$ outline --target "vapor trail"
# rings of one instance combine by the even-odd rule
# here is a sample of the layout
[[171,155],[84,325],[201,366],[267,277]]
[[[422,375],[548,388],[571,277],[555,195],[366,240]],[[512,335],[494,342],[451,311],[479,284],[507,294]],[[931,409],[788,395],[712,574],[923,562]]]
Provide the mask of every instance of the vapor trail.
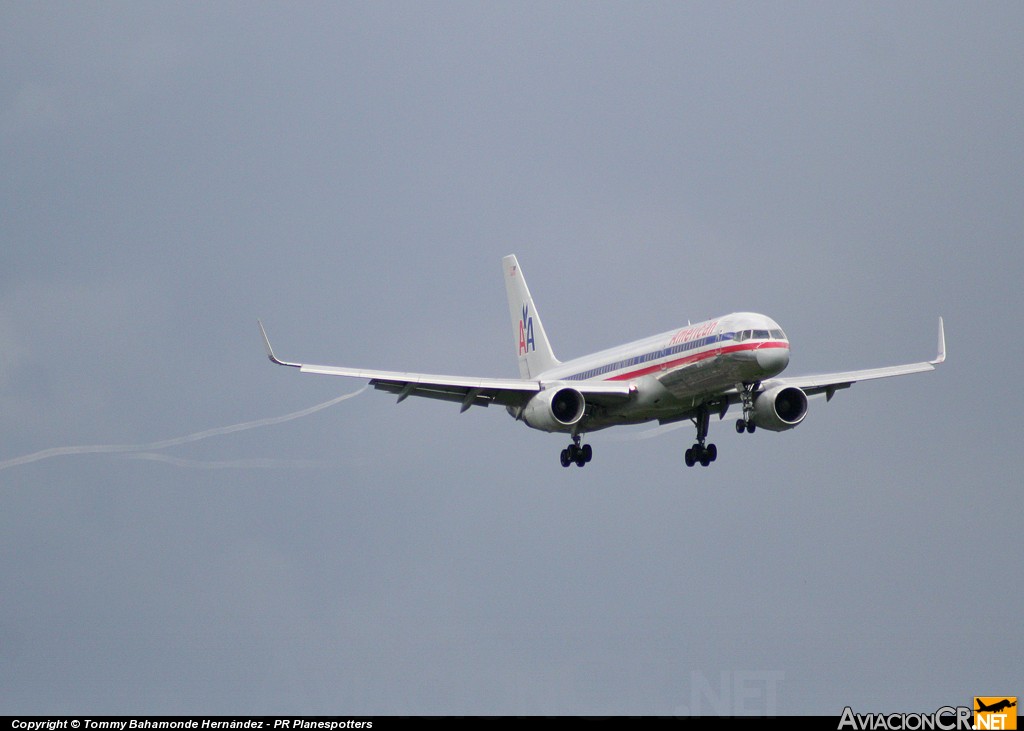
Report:
[[[210,429],[170,439],[145,444],[127,445],[84,445],[52,448],[22,456],[0,461],[1,470],[59,456],[93,454],[150,453],[176,446],[241,431],[278,424],[304,417],[361,394],[369,386],[364,386],[358,390],[301,410],[280,416],[261,419],[228,426]],[[171,458],[164,461],[175,462]]]
[[126,459],[154,461],[187,468],[212,470],[217,469],[259,469],[320,467],[329,463],[325,461],[314,460],[262,458],[223,460],[197,460],[180,458],[157,452],[132,452],[120,455],[119,458]]

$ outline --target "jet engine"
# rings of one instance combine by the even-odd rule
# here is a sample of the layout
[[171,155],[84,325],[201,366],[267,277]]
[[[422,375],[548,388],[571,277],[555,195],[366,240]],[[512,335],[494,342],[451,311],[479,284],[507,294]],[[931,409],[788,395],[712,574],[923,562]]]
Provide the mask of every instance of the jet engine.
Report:
[[569,431],[571,427],[583,418],[586,403],[582,394],[575,389],[568,387],[545,389],[533,397],[524,407],[521,418],[532,428],[550,432],[559,431]]
[[757,427],[776,432],[784,431],[793,428],[801,423],[806,416],[808,403],[806,394],[799,388],[794,386],[777,386],[757,395],[753,405],[753,420]]

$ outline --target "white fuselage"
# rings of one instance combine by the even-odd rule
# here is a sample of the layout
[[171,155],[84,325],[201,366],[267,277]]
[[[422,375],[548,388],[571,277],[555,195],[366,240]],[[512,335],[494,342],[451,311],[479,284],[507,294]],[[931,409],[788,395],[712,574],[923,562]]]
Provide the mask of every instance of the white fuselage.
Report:
[[756,382],[779,375],[789,363],[789,342],[779,325],[766,316],[754,313],[735,313],[694,324],[566,362],[538,375],[545,383],[558,382],[567,387],[593,381],[627,382],[635,386],[636,396],[625,403],[609,407],[598,413],[588,413],[585,430],[591,431],[613,425],[671,418],[686,413],[739,384]]
[[266,354],[273,363],[310,373],[368,379],[373,388],[396,395],[398,403],[412,396],[458,403],[462,413],[474,406],[503,405],[510,415],[533,429],[571,434],[572,443],[559,454],[562,466],[589,464],[594,450],[580,439],[583,434],[619,424],[633,424],[654,420],[664,423],[692,420],[696,428],[696,441],[684,454],[686,466],[707,466],[717,459],[717,446],[707,441],[711,416],[723,419],[731,406],[741,407],[735,423],[736,433],[781,432],[793,429],[805,420],[809,397],[824,395],[826,399],[858,382],[931,371],[946,358],[943,322],[939,317],[937,356],[929,361],[795,377],[778,377],[790,362],[790,342],[774,320],[757,313],[738,312],[693,324],[567,362],[557,360],[515,254],[502,260],[512,336],[520,377],[514,378],[439,375],[289,362],[277,358],[260,322]]

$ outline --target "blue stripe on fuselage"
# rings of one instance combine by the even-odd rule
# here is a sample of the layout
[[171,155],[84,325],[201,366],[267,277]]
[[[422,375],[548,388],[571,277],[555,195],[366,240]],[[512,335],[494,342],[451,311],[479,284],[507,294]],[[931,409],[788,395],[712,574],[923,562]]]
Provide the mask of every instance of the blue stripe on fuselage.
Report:
[[731,332],[713,335],[674,345],[647,353],[593,368],[583,372],[566,377],[565,380],[588,380],[627,368],[631,368],[673,356],[683,352],[700,349],[718,342],[735,339],[736,332]]

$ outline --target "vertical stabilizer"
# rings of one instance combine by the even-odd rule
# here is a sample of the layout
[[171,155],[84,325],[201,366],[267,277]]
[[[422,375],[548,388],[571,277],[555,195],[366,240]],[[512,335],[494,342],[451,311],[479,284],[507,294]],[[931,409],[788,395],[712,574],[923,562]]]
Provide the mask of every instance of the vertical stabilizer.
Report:
[[559,362],[555,357],[515,255],[509,255],[502,259],[514,339],[521,379],[536,378],[539,374],[556,366]]

